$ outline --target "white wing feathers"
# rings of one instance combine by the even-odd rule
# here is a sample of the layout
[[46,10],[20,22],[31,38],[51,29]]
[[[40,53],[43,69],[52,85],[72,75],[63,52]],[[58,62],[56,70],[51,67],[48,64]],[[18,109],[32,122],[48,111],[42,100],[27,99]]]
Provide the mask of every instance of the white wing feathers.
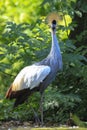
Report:
[[33,89],[34,87],[38,87],[38,86],[42,81],[43,83],[43,81],[47,76],[50,72],[51,70],[52,69],[48,66],[42,65],[39,66],[33,65],[31,66],[25,67],[25,68],[21,70],[15,79],[13,83],[13,87],[12,90],[15,91],[24,89],[28,88]]

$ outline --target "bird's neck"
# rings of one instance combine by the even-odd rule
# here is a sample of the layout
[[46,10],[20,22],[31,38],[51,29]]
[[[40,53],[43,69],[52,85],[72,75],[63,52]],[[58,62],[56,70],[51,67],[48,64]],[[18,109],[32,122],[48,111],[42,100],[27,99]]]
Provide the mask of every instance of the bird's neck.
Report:
[[51,32],[52,38],[52,44],[50,53],[55,54],[55,53],[60,56],[61,54],[61,53],[58,41],[56,35],[56,31],[55,30]]
[[52,37],[52,43],[51,50],[49,55],[51,60],[55,63],[53,64],[57,64],[59,69],[62,69],[62,57],[59,45],[56,35],[56,31],[54,30],[53,29],[51,33]]

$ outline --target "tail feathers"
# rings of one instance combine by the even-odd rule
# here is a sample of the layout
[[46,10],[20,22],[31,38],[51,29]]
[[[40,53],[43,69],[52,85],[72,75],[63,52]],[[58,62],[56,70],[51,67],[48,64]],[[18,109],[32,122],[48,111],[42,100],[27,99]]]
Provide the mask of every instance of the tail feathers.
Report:
[[16,99],[14,105],[14,107],[16,107],[20,104],[24,103],[32,93],[32,91],[28,88],[29,89],[25,89],[17,91],[12,91],[12,85],[11,85],[7,92],[5,97],[7,98],[5,99],[14,99],[15,98]]
[[5,97],[8,99],[14,99],[15,98],[16,99],[14,105],[14,107],[16,107],[21,104],[25,102],[32,93],[33,95],[33,92],[41,90],[40,89],[40,87],[37,87],[31,90],[29,88],[21,90],[16,91],[12,91],[12,87],[14,86],[11,85],[7,92]]
[[40,87],[37,87],[31,90],[29,88],[18,91],[14,92],[16,94],[14,94],[16,99],[14,105],[14,107],[16,107],[21,104],[23,104],[26,100],[27,102],[28,97],[32,95],[34,91],[35,92],[40,90]]
[[23,104],[26,100],[27,102],[28,96],[24,97],[20,98],[22,97],[16,98],[14,105],[14,108],[17,107],[17,106]]
[[33,93],[28,89],[24,89],[24,90],[19,91],[19,93],[16,98],[14,105],[14,107],[17,107],[18,105],[23,104],[26,100],[27,102],[28,97]]
[[6,93],[5,97],[8,99],[12,99],[12,84]]

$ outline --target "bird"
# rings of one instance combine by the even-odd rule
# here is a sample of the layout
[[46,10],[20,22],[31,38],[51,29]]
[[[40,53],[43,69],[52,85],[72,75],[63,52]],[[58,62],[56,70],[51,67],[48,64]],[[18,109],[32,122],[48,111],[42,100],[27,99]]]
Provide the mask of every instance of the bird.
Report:
[[40,101],[41,115],[41,125],[45,124],[44,123],[43,118],[43,97],[45,89],[50,85],[55,78],[58,72],[58,71],[62,70],[63,67],[62,56],[60,48],[58,39],[56,35],[57,19],[57,15],[54,13],[49,16],[50,21],[51,35],[52,39],[51,48],[48,55],[42,60],[31,65],[24,67],[18,74],[15,78],[11,85],[10,86],[6,93],[6,99],[15,99],[14,106],[15,107],[16,107],[21,104],[25,102],[29,97],[30,96],[35,92],[40,92],[41,97]]

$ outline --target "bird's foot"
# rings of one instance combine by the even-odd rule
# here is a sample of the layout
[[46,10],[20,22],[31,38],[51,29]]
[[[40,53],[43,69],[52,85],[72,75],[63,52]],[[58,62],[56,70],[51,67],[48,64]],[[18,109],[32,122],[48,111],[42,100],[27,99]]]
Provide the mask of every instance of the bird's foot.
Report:
[[35,124],[36,126],[40,126],[41,123],[39,117],[37,117],[39,116],[35,117]]
[[40,121],[39,117],[35,117],[35,126],[40,127],[44,127],[44,122],[42,121]]
[[44,123],[42,122],[41,121],[40,127],[44,127]]

